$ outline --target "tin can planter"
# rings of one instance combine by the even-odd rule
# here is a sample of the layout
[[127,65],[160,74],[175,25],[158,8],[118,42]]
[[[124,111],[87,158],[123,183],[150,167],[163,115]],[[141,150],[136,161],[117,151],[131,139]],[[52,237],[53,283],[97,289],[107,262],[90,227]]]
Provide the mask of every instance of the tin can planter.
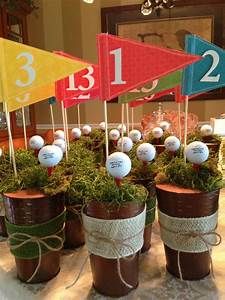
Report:
[[9,235],[10,249],[15,258],[17,270],[17,274],[20,280],[29,283],[37,283],[49,280],[56,276],[60,269],[60,249],[62,248],[64,239],[64,227],[65,215],[64,202],[62,196],[59,195],[52,197],[47,196],[38,191],[33,191],[23,190],[13,193],[8,193],[4,194],[4,203],[5,209],[7,230]]
[[155,146],[156,152],[158,155],[163,152],[165,151],[165,145],[164,144],[162,145],[153,144],[154,148]]
[[7,234],[7,232],[5,222],[5,211],[2,198],[0,196],[0,236],[5,237],[9,236]]
[[215,231],[217,224],[217,215],[219,194],[219,190],[211,192],[203,192],[167,184],[160,184],[156,186],[159,214],[159,220],[161,233],[161,237],[164,243],[166,259],[166,268],[172,275],[185,280],[198,280],[204,278],[210,273],[211,257],[210,250],[212,246],[216,246],[220,243],[216,241],[218,236]]
[[135,180],[131,180],[136,184],[140,184],[144,186],[148,191],[149,194],[146,203],[146,217],[144,233],[144,242],[143,246],[141,250],[141,254],[146,252],[150,249],[151,245],[152,227],[153,222],[154,224],[155,216],[156,198],[156,194],[155,183],[151,180],[153,179],[137,179]]
[[66,216],[65,229],[65,239],[64,248],[69,249],[74,249],[84,245],[85,241],[83,228],[81,214],[81,210],[82,206],[80,205],[67,205],[66,208],[66,212],[67,212]]
[[[87,205],[85,212],[82,216],[85,230],[85,238],[87,247],[90,253],[90,260],[93,278],[93,286],[98,292],[104,295],[114,297],[120,297],[125,295],[138,286],[139,262],[138,264],[139,252],[143,244],[143,235],[145,219],[145,214],[146,210],[144,204],[134,203],[127,203],[120,206],[113,206],[106,203],[93,201]],[[124,224],[129,222],[130,226],[125,226],[128,230],[126,233],[124,231]],[[127,232],[132,229],[132,234]],[[115,226],[117,228],[114,232]]]
[[0,236],[5,237],[9,236],[7,234],[7,232],[5,222],[5,217],[4,216],[0,216]]

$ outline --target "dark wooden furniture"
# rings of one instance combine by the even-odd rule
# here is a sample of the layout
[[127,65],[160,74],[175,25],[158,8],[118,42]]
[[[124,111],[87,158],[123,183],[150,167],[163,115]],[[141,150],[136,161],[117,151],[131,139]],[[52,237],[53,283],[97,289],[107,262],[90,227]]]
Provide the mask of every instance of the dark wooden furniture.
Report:
[[[102,8],[101,13],[102,28],[102,32],[107,32],[113,34],[118,35],[118,27],[122,24],[132,24],[142,22],[150,22],[158,20],[170,20],[171,22],[176,19],[188,17],[203,17],[207,16],[212,17],[213,21],[212,32],[212,42],[219,46],[224,48],[225,44],[225,0],[176,0],[174,8],[170,9],[162,9],[158,17],[155,12],[147,16],[142,15],[140,11],[141,3],[137,5],[132,5]],[[215,99],[225,99],[225,88],[221,88],[207,93],[195,98],[200,100]],[[168,100],[174,100],[172,96],[168,96]],[[160,102],[160,99],[155,100]]]
[[[26,17],[28,13],[30,13],[29,9],[25,6],[21,6],[16,10],[8,10],[5,8],[0,8],[0,36],[14,41],[27,44],[28,42]],[[11,127],[13,138],[19,138],[23,136],[22,114],[21,110],[17,110],[17,111],[10,113],[11,123]],[[26,121],[27,127],[27,135],[30,136],[34,134],[36,129],[35,122],[34,106],[30,106],[25,108]],[[6,124],[5,115],[3,111],[3,106],[0,102],[0,141],[4,141],[4,140],[8,139],[7,127]],[[24,2],[20,0],[21,4]]]

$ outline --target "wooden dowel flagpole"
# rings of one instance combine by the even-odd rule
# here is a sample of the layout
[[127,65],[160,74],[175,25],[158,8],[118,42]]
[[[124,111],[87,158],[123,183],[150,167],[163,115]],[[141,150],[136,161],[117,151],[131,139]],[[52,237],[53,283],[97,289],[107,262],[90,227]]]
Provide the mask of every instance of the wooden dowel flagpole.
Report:
[[132,106],[131,111],[131,127],[133,131],[134,128],[134,109]]
[[54,136],[55,128],[55,123],[54,119],[53,106],[54,105],[50,104],[50,113],[52,125],[53,136]]
[[180,142],[182,138],[181,133],[181,103],[178,103],[178,128],[179,136]]
[[67,140],[68,146],[68,150],[70,150],[70,145],[69,136],[68,121],[67,110],[68,109],[64,108],[65,120],[66,130]]
[[188,100],[189,100],[188,96],[185,96],[185,114],[184,129],[184,160],[186,164],[186,153],[187,141],[187,137],[188,121]]
[[16,162],[15,158],[15,154],[13,142],[11,130],[10,121],[10,115],[8,111],[7,103],[5,101],[4,103],[5,111],[7,126],[8,129],[9,143],[11,151],[11,155],[13,168],[15,177],[17,178],[18,174],[17,173]]
[[64,106],[63,101],[61,101],[61,109],[62,113],[63,127],[65,139],[65,150],[66,160],[68,160],[68,151],[67,138],[66,127],[65,123],[65,119]]
[[121,111],[121,126],[122,124],[121,133],[121,152],[123,152],[123,144],[124,130],[123,131],[124,123],[124,104],[122,104]]
[[26,151],[28,149],[27,140],[26,124],[25,111],[24,106],[23,105],[21,109],[22,111],[22,118],[23,126],[24,140],[25,147]]
[[108,122],[107,107],[107,101],[104,101],[104,113],[105,129],[105,138],[106,154],[106,160],[108,159],[109,153],[109,148],[108,133]]
[[127,125],[127,136],[129,136],[129,126],[130,128],[129,119],[129,106],[127,102],[126,104],[126,111]]
[[80,104],[77,104],[77,116],[78,128],[80,129],[81,128],[81,124],[80,113]]

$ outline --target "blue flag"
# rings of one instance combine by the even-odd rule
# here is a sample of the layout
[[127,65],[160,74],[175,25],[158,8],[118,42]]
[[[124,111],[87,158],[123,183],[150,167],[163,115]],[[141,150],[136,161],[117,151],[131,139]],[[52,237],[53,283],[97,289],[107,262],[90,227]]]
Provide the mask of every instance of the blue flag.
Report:
[[225,86],[225,51],[221,48],[213,44],[206,41],[195,35],[187,35],[185,42],[186,52],[193,54],[202,56],[203,58],[197,62],[192,64],[185,68],[183,73],[182,88],[182,95],[191,95],[200,93],[208,91],[219,88]]
[[54,105],[56,103],[56,99],[53,95],[53,97],[50,97],[48,100],[49,105]]

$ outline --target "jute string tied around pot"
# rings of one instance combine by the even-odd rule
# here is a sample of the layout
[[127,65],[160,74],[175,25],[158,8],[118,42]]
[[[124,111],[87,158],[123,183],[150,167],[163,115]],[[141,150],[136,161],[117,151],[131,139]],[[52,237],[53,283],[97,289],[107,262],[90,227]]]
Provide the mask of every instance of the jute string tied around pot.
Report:
[[[118,275],[122,283],[127,287],[131,289],[134,287],[125,281],[121,273],[121,265],[120,260],[121,258],[129,260],[133,260],[135,256],[141,249],[143,245],[143,236],[145,224],[146,210],[146,205],[144,210],[139,214],[137,216],[125,219],[117,219],[109,220],[93,218],[88,216],[82,210],[82,216],[85,235],[85,240],[88,251],[92,254],[100,256],[105,258],[117,260],[117,269]],[[84,267],[87,261],[87,257],[84,262],[78,275],[73,283],[65,288],[70,288],[78,281]]]
[[70,217],[72,214],[73,218],[76,217],[78,218],[81,224],[82,224],[82,221],[81,212],[84,206],[85,205],[79,204],[71,205],[73,204],[66,206],[67,216],[68,217]]
[[[42,255],[50,251],[56,252],[61,250],[63,246],[64,241],[65,213],[65,209],[61,214],[47,222],[41,224],[30,226],[23,226],[12,224],[6,220],[6,224],[9,237],[8,238],[9,247],[12,254],[18,258],[22,258],[29,259],[38,258],[38,263],[33,273],[30,278],[25,282],[30,283],[40,269],[41,263]],[[46,233],[49,232],[49,234]]]
[[172,249],[178,251],[177,262],[179,273],[180,279],[183,280],[181,264],[180,263],[180,252],[199,253],[208,251],[210,256],[211,272],[214,277],[212,258],[211,253],[212,247],[217,246],[221,243],[221,236],[215,231],[217,227],[218,215],[218,211],[213,214],[209,216],[196,218],[184,218],[172,217],[167,215],[163,213],[159,210],[158,212],[161,236],[161,238],[166,245]]

